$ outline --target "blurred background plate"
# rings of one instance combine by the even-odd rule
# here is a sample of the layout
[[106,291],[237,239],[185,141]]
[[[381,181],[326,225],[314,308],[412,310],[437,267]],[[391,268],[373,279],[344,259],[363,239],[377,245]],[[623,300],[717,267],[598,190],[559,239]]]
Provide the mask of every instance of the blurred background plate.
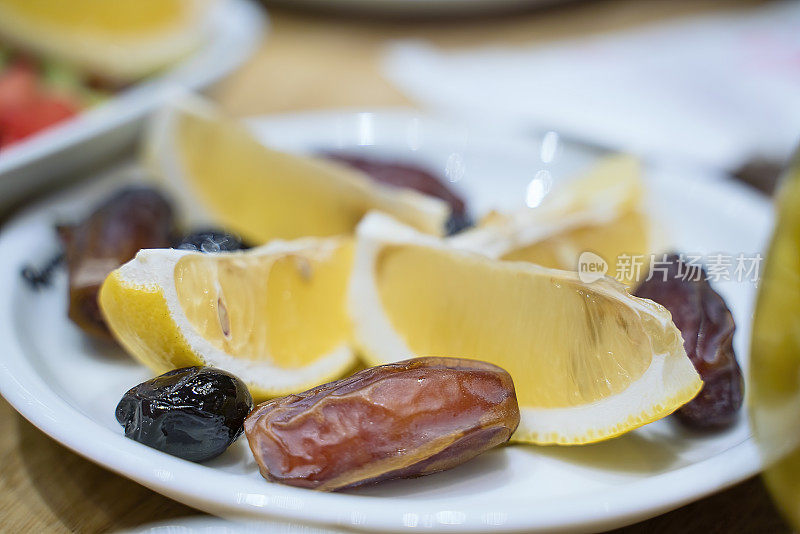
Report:
[[201,90],[218,81],[244,62],[255,50],[263,37],[267,20],[262,8],[249,0],[229,0],[220,4],[210,18],[211,26],[206,43],[194,54],[165,72],[146,79],[121,92],[106,102],[3,151],[0,155],[0,215],[11,205],[42,186],[88,167],[95,162],[116,157],[133,143],[144,116],[158,106],[169,93],[179,88]]
[[[731,485],[757,473],[761,465],[746,417],[722,433],[699,434],[688,431],[666,418],[610,441],[578,447],[541,447],[517,445],[498,448],[450,471],[338,493],[323,493],[267,482],[262,478],[243,438],[220,457],[201,465],[180,460],[125,438],[113,410],[125,390],[151,375],[114,345],[94,343],[66,319],[66,275],[60,271],[52,288],[36,292],[23,283],[20,272],[24,265],[44,261],[58,249],[53,223],[78,217],[125,179],[124,169],[116,169],[109,175],[39,204],[9,223],[0,238],[0,338],[0,393],[26,418],[61,443],[101,465],[180,502],[217,515],[308,523],[368,532],[422,530],[429,532],[553,532],[601,531],[654,516]],[[483,127],[442,122],[403,111],[372,113],[334,112],[286,115],[249,121],[251,126],[268,144],[299,152],[341,152],[417,164],[451,180],[478,217],[491,209],[510,209],[524,205],[528,186],[546,172],[557,185],[595,160],[600,153],[563,142],[552,132],[541,138],[510,137]],[[673,166],[648,166],[645,178],[649,204],[679,251],[702,254],[720,251],[755,253],[763,251],[770,231],[772,211],[769,200],[743,185],[678,163]],[[752,282],[720,282],[714,286],[728,302],[738,326],[733,344],[745,372],[749,362],[750,320],[756,292]]]
[[289,6],[301,6],[330,11],[344,11],[352,13],[417,16],[438,15],[463,15],[505,11],[518,8],[544,6],[568,2],[573,0],[274,0],[274,3]]

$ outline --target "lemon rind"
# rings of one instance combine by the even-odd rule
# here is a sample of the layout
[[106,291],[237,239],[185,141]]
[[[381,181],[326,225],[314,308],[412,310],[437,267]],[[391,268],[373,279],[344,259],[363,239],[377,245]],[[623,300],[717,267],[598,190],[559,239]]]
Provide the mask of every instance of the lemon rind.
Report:
[[[695,397],[702,387],[702,382],[688,358],[679,354],[655,354],[651,365],[643,375],[622,392],[591,404],[569,408],[521,408],[521,419],[519,427],[512,437],[512,441],[540,444],[575,445],[592,443],[613,438],[665,417]],[[629,413],[623,421],[613,414],[626,413],[621,407],[637,404],[645,405],[638,413]],[[678,388],[669,388],[664,385],[669,383],[686,384]],[[670,371],[664,368],[669,365],[675,368]]]

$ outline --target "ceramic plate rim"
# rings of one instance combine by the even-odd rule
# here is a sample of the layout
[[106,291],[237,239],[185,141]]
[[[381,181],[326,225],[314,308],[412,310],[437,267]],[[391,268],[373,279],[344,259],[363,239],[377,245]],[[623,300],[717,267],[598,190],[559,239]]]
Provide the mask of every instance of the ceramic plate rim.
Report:
[[331,11],[337,10],[370,14],[430,15],[440,16],[485,13],[515,9],[542,7],[567,3],[567,0],[334,0],[280,0],[283,5],[294,4]]

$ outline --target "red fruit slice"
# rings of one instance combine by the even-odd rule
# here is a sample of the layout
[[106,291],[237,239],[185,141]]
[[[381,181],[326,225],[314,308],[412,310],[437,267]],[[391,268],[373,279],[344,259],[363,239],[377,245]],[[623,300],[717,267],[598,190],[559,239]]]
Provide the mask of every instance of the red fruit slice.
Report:
[[28,62],[20,61],[16,61],[0,73],[0,113],[9,109],[14,109],[25,105],[37,96],[37,79],[35,70]]
[[55,124],[75,115],[79,108],[75,103],[65,98],[58,96],[37,95],[26,101],[19,100],[15,105],[7,107],[0,106],[0,148],[21,140]]

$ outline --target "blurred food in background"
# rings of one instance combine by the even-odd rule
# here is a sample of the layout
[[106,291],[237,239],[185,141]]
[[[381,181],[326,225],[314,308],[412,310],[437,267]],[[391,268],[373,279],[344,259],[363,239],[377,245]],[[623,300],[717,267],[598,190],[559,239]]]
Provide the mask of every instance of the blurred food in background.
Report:
[[219,0],[128,0],[109,2],[102,0],[80,0],[72,3],[55,0],[0,0],[0,149],[22,140],[50,126],[65,120],[102,101],[115,92],[142,78],[170,66],[196,49],[202,41],[210,8]]
[[152,73],[169,65],[193,51],[201,42],[206,17],[215,0],[88,0],[64,2],[56,0],[0,0],[0,36],[5,42],[31,52],[65,61],[96,76],[121,84],[127,83]]
[[754,433],[762,452],[766,468],[764,478],[777,504],[795,528],[800,526],[800,153],[782,179],[777,195],[777,220],[761,283],[753,326],[749,379],[751,383],[750,412]]
[[73,68],[62,62],[37,60],[29,56],[13,52],[7,48],[0,47],[0,150],[54,124],[70,118],[85,108],[103,100],[108,92],[96,84]]

